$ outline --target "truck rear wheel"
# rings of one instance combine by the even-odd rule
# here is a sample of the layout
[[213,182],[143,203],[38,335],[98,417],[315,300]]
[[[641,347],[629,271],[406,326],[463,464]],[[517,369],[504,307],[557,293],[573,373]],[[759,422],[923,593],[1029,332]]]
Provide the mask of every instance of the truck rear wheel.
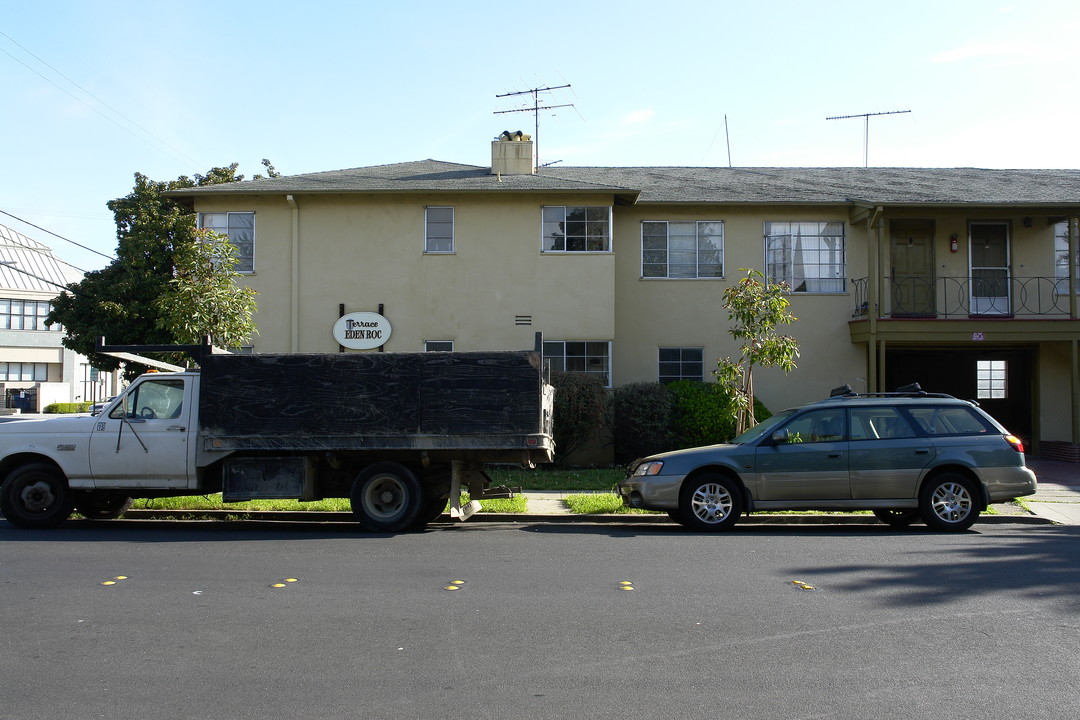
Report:
[[133,499],[121,493],[114,493],[106,491],[93,491],[76,500],[74,509],[88,519],[115,519],[124,514],[132,505]]
[[17,468],[8,475],[0,489],[0,507],[6,519],[15,526],[25,528],[49,528],[57,526],[70,516],[74,504],[72,494],[63,475],[53,466],[43,463],[34,463]]
[[424,504],[423,487],[413,472],[403,465],[391,462],[380,462],[367,467],[354,480],[350,496],[352,510],[359,524],[367,530],[378,532],[396,532],[407,529],[415,523]]

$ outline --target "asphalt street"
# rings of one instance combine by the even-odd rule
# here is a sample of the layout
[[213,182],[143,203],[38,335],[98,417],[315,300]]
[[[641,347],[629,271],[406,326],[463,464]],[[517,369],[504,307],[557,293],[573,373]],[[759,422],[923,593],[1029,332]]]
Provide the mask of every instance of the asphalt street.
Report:
[[473,521],[400,535],[365,535],[350,523],[70,522],[53,531],[20,531],[0,522],[0,604],[4,609],[0,646],[0,718],[444,718],[821,718],[1075,718],[1080,669],[1080,527],[992,523],[958,535],[933,533],[919,526],[900,531],[882,525],[748,526],[720,535],[693,535],[668,522],[618,525]]

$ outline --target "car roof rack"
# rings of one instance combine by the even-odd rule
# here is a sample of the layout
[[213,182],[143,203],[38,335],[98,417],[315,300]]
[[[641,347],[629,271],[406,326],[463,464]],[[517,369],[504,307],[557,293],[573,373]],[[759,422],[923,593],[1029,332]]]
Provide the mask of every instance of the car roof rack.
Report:
[[857,393],[848,384],[835,388],[830,391],[829,399],[848,399],[882,397],[918,397],[952,399],[957,399],[953,395],[942,393],[930,393],[922,389],[919,383],[916,382],[899,387],[892,392]]

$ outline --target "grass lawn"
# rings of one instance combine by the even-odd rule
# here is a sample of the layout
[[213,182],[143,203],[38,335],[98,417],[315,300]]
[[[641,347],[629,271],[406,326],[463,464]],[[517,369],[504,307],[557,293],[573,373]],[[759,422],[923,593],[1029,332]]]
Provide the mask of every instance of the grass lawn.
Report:
[[[621,506],[617,495],[602,491],[611,491],[624,472],[617,468],[559,470],[551,469],[523,469],[499,467],[488,471],[494,485],[503,485],[524,490],[584,491],[598,494],[571,496],[567,501],[573,512],[593,513],[620,512],[625,510],[607,509]],[[334,498],[308,502],[284,499],[270,500],[255,500],[237,503],[222,503],[221,494],[216,494],[136,500],[131,508],[145,510],[189,511],[194,515],[207,510],[235,512],[240,517],[246,512],[271,511],[352,512],[348,498]],[[504,513],[524,513],[528,511],[526,498],[520,496],[510,499],[489,499],[481,501],[481,512]],[[463,504],[469,500],[465,493]]]

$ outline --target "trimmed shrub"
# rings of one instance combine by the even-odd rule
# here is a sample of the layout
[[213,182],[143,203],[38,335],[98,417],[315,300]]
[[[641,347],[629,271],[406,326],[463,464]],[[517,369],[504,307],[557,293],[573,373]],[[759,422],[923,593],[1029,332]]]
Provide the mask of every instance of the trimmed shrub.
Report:
[[551,383],[555,389],[553,429],[556,446],[556,464],[562,464],[569,455],[585,446],[603,430],[605,426],[608,397],[607,389],[599,378],[582,373],[551,372]]
[[631,383],[614,389],[612,403],[612,432],[614,443],[614,459],[617,464],[625,464],[637,458],[669,450],[675,448],[672,427],[675,408],[675,397],[666,386],[658,383]]
[[78,403],[53,403],[46,406],[42,412],[46,414],[63,414],[84,413],[89,412],[92,403],[84,402]]
[[720,383],[683,380],[671,383],[667,387],[675,398],[675,411],[672,427],[677,446],[681,448],[715,444],[729,441],[734,435],[735,423],[730,400]]

